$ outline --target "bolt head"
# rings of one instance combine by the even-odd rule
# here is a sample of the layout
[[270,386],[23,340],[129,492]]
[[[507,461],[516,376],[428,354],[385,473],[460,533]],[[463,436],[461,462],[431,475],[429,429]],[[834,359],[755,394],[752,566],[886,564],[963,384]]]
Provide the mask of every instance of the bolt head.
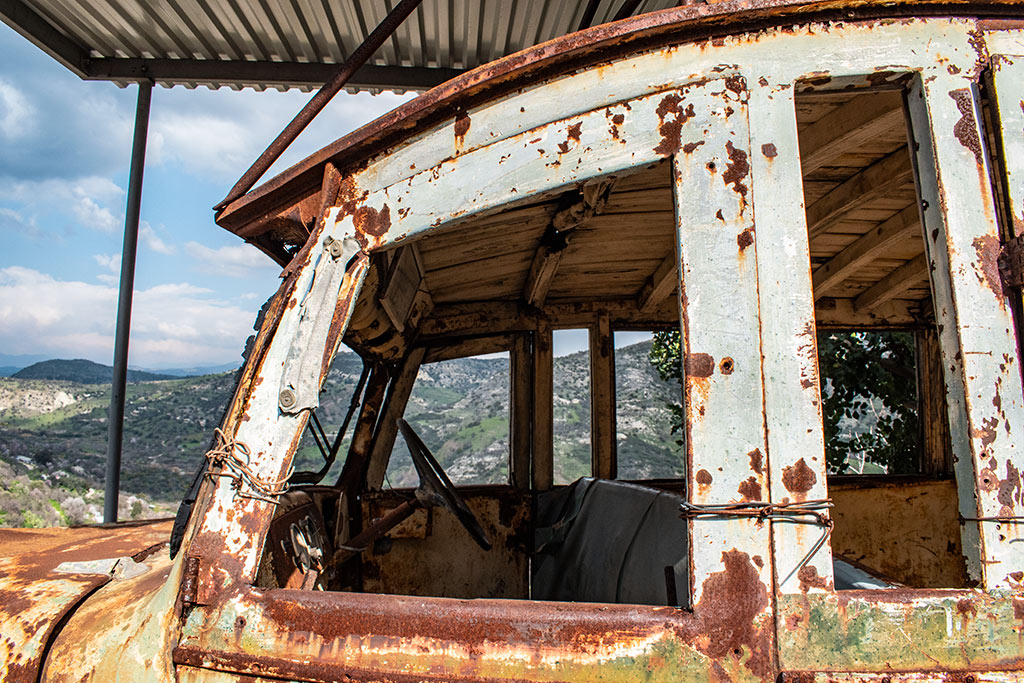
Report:
[[282,408],[289,409],[295,406],[297,401],[297,398],[294,391],[290,389],[283,389],[279,395],[279,403]]

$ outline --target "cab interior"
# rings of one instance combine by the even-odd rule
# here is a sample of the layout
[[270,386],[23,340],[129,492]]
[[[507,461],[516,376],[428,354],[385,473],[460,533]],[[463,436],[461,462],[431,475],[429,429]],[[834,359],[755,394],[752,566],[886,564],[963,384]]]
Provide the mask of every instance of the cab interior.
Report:
[[[351,418],[343,467],[335,480],[298,485],[283,499],[269,534],[258,584],[269,586],[463,598],[543,599],[551,591],[538,583],[544,564],[541,549],[557,521],[580,523],[586,509],[572,502],[582,485],[598,497],[603,482],[621,480],[620,454],[621,426],[617,427],[615,334],[679,330],[676,215],[669,161],[665,161],[457,225],[375,255],[344,341],[364,361],[366,369]],[[910,340],[912,361],[896,381],[909,383],[916,434],[898,472],[834,466],[827,481],[835,526],[829,541],[836,556],[889,585],[954,588],[968,586],[960,538],[944,383],[901,84],[839,91],[803,84],[795,97],[817,336],[901,333]],[[416,496],[413,488],[388,483],[389,462],[403,447],[399,427],[419,375],[443,362],[491,354],[507,359],[507,442],[497,482],[455,487],[475,516],[491,547],[485,550],[445,506],[420,506],[368,544],[352,548],[352,540]],[[553,336],[565,329],[585,330],[588,342],[590,478],[575,488],[560,474]],[[654,472],[610,494],[593,513],[606,545],[657,547],[636,508],[638,496],[662,509],[663,524],[675,523],[685,545],[686,522],[675,516],[674,499],[685,499],[686,479],[678,470],[663,477]],[[640,598],[619,587],[615,601],[685,605],[685,586],[658,572],[666,566],[660,558],[644,570],[666,589],[661,598]],[[329,557],[348,547],[347,557],[311,579],[298,556]],[[293,527],[308,516],[315,530],[296,538]],[[338,426],[325,420],[325,435],[331,439]],[[685,445],[679,445],[677,462],[685,469]],[[824,396],[830,392],[829,377],[822,378]]]

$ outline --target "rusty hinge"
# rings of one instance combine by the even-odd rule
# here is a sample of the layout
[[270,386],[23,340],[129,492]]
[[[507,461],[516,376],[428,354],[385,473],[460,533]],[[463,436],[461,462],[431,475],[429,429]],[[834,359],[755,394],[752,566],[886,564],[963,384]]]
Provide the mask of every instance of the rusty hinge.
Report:
[[1024,288],[1024,235],[1018,235],[1002,244],[998,260],[998,265],[1003,288],[1014,288],[1019,289]]

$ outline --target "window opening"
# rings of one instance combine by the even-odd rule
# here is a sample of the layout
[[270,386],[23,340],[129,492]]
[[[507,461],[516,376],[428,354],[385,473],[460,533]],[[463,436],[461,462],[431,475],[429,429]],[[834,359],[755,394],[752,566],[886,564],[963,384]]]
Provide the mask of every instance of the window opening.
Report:
[[[414,428],[453,482],[458,485],[507,484],[509,480],[510,372],[509,352],[440,361],[421,365],[403,416]],[[419,479],[403,437],[400,432],[396,438],[386,473],[386,480],[394,488],[416,488]]]
[[616,400],[616,431],[618,478],[635,480],[677,478],[685,477],[685,451],[683,444],[685,432],[682,428],[682,391],[678,344],[679,334],[668,331],[653,332],[615,331],[614,336]]
[[[322,386],[320,397],[320,404],[316,409],[316,415],[328,439],[325,449],[329,451],[348,412],[363,371],[363,361],[358,355],[346,350],[341,350],[336,356]],[[304,430],[293,460],[293,468],[295,472],[318,473],[325,464],[323,453],[317,443],[312,429],[308,428]],[[338,449],[337,458],[327,473],[319,481],[334,481],[339,473],[350,444],[352,428],[351,423]]]
[[922,466],[920,410],[918,392],[918,373],[916,333],[912,331],[836,331],[820,331],[817,337],[827,472],[831,474],[920,474]]
[[869,588],[895,584],[913,587],[959,587],[967,584],[957,513],[957,489],[949,475],[949,430],[931,289],[902,92],[897,91],[797,93],[796,110],[814,296],[826,467],[835,528],[830,539],[836,561],[836,588]]
[[591,460],[590,360],[588,330],[584,329],[553,330],[553,436],[554,484],[567,484],[592,473]]

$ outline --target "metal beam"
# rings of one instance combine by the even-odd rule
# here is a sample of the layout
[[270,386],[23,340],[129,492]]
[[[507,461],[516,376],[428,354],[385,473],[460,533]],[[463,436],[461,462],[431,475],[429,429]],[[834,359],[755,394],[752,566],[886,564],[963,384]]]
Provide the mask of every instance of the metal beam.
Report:
[[126,211],[122,256],[110,406],[108,417],[108,434],[104,510],[104,523],[112,523],[117,521],[127,366],[136,253],[141,203],[142,185],[152,88],[152,82],[139,82],[138,95]]
[[373,54],[397,29],[423,0],[400,0],[380,23],[342,64],[338,66],[335,72],[286,126],[247,170],[220,203],[215,207],[218,211],[248,192],[306,127],[330,101],[349,81],[356,71],[366,63]]
[[[319,87],[329,80],[337,71],[337,64],[227,60],[113,58],[87,59],[79,74],[87,80],[135,81],[149,79],[160,83],[238,85],[249,84],[262,86]],[[365,65],[357,69],[346,85],[350,87],[392,89],[425,90],[445,82],[463,73],[463,69]]]
[[87,49],[67,37],[32,9],[19,0],[0,0],[0,18],[17,32],[69,69],[80,76],[84,75],[83,67],[88,55]]

